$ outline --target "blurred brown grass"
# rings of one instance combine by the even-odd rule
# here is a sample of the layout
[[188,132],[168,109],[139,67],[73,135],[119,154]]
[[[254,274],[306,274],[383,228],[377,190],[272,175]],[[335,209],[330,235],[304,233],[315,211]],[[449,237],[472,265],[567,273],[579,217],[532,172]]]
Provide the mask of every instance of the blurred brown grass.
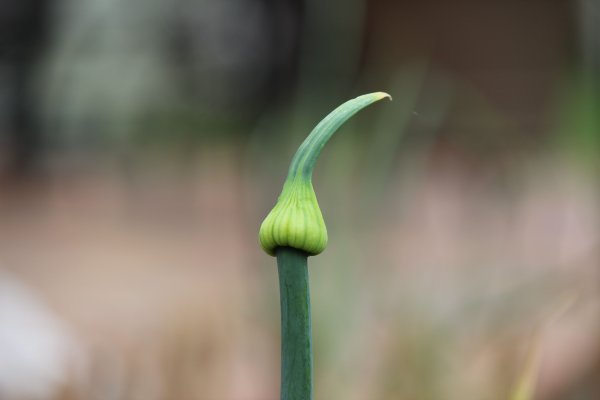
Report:
[[[599,362],[600,302],[598,296],[598,197],[593,176],[561,159],[532,159],[509,178],[510,190],[498,190],[498,178],[447,160],[424,171],[420,180],[407,184],[401,173],[394,173],[386,190],[369,211],[350,199],[337,203],[353,182],[317,188],[331,235],[330,247],[322,256],[311,260],[317,398],[426,400],[431,399],[505,399],[522,368],[533,333],[566,296],[577,295],[578,302],[560,322],[545,330],[539,399],[567,399]],[[258,224],[277,193],[259,193],[253,188],[266,186],[254,171],[240,168],[238,150],[227,146],[204,151],[186,174],[158,162],[130,172],[84,168],[75,173],[55,173],[36,183],[4,186],[0,209],[0,258],[2,265],[37,293],[73,333],[84,354],[66,370],[63,382],[52,389],[56,399],[147,399],[266,400],[278,398],[279,352],[277,276],[272,259],[261,253],[255,237]]]

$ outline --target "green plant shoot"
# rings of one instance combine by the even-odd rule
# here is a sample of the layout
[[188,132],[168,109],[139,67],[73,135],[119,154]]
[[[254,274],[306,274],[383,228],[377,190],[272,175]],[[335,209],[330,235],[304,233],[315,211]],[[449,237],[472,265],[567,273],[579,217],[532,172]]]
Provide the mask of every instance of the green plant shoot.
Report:
[[387,93],[377,92],[360,96],[341,105],[322,120],[313,130],[298,149],[292,160],[282,192],[275,206],[261,225],[259,236],[262,248],[270,255],[275,256],[275,250],[279,247],[290,247],[302,250],[311,255],[317,255],[325,249],[328,240],[326,227],[317,200],[312,183],[312,173],[316,162],[324,146],[341,125],[360,110],[373,103],[384,98],[391,98]]
[[325,249],[328,240],[326,228],[312,184],[312,173],[316,162],[324,146],[341,125],[360,110],[369,105],[384,98],[391,98],[387,93],[377,92],[360,96],[341,105],[322,120],[313,130],[298,149],[292,160],[286,180],[277,202],[260,227],[259,237],[262,248],[271,256],[276,256],[279,276],[281,317],[281,400],[313,400],[313,363],[309,283],[308,279],[307,258],[318,254]]

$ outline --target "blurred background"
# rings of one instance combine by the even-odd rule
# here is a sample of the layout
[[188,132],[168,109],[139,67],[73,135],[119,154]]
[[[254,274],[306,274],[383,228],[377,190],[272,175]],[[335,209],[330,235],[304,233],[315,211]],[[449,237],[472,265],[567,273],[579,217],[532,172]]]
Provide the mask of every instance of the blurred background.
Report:
[[0,10],[0,398],[9,400],[76,399],[275,400],[279,395],[279,299],[275,260],[259,250],[257,227],[277,199],[293,153],[311,128],[334,107],[361,93],[387,90],[395,100],[373,105],[344,126],[324,152],[313,179],[331,238],[325,254],[311,260],[316,399],[506,400],[521,377],[533,375],[538,399],[600,400],[600,2],[596,0],[469,1],[303,0],[3,0]]

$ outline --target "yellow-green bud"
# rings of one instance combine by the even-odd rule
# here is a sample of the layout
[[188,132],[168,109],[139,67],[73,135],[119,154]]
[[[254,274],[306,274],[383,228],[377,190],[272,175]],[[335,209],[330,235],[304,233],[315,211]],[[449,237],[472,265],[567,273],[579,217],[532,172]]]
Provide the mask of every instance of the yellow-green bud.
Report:
[[286,181],[276,204],[261,225],[259,233],[259,237],[262,248],[270,255],[275,256],[277,247],[291,247],[304,251],[310,255],[315,255],[321,253],[327,245],[327,231],[312,184],[312,172],[317,159],[323,147],[337,129],[347,120],[363,108],[386,97],[391,98],[387,93],[377,92],[357,97],[341,105],[324,118],[313,130],[298,149],[291,163]]
[[262,248],[269,254],[274,256],[276,247],[291,247],[302,250],[311,255],[316,255],[322,252],[327,244],[327,233],[325,224],[311,181],[297,178],[286,182],[276,204],[261,225],[259,235]]

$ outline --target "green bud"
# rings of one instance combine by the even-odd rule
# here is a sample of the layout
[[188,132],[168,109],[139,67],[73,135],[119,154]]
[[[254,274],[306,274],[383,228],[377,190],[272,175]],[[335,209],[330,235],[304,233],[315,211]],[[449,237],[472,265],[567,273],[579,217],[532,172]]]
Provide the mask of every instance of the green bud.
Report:
[[274,256],[277,247],[292,247],[304,251],[310,255],[316,255],[322,252],[327,244],[327,231],[312,184],[312,172],[317,159],[323,147],[339,127],[352,116],[365,107],[386,97],[391,98],[387,93],[378,92],[360,96],[341,105],[324,118],[313,130],[298,149],[293,159],[282,191],[275,206],[262,223],[259,233],[259,237],[262,248],[270,255]]
[[274,256],[276,248],[281,246],[290,247],[303,250],[311,255],[319,254],[324,250],[327,244],[327,233],[325,223],[318,204],[317,199],[310,180],[296,179],[285,182],[283,190],[275,206],[261,225],[259,235],[262,248],[269,254]]

